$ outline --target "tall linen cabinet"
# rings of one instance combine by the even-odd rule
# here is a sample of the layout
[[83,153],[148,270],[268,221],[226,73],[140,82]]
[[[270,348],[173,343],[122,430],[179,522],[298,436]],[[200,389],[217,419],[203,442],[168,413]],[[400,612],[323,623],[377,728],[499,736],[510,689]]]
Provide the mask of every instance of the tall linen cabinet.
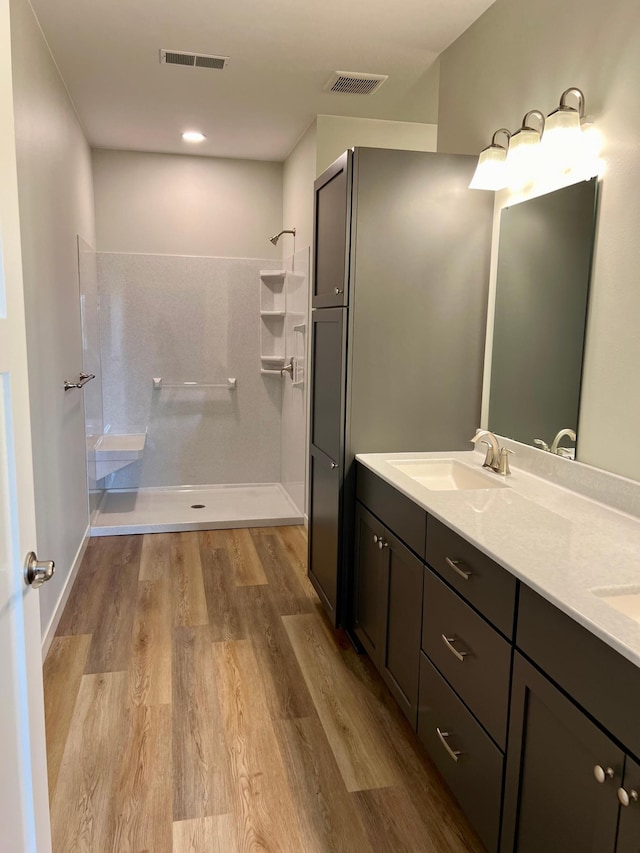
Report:
[[368,148],[346,151],[315,182],[311,363],[311,398],[309,492],[309,576],[334,625],[349,626],[356,453],[470,449],[469,439],[479,425],[489,272],[493,194],[468,190],[476,159],[468,156]]

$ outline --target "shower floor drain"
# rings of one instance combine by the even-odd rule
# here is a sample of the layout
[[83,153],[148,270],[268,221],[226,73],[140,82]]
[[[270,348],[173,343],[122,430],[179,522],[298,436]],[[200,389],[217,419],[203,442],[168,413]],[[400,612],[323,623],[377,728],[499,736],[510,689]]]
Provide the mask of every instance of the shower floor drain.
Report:
[[206,508],[206,505],[202,504],[195,504],[190,506],[193,509],[201,509]]

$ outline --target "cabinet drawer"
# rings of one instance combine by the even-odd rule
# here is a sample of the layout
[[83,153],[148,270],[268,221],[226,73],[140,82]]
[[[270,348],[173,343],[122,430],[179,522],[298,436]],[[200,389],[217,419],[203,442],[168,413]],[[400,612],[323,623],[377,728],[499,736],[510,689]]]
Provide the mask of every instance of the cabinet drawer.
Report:
[[456,533],[434,518],[430,518],[426,547],[426,560],[440,575],[504,634],[508,639],[513,637],[516,592],[516,578]]
[[496,851],[498,843],[503,771],[503,755],[472,715],[425,656],[421,653],[418,735],[480,837],[489,851]]
[[357,497],[372,512],[379,518],[383,520],[385,525],[415,552],[419,557],[424,558],[427,516],[425,511],[378,476],[364,466],[358,463],[357,468]]
[[512,648],[505,639],[429,569],[425,569],[422,638],[422,647],[432,661],[501,748],[505,750]]
[[640,758],[640,669],[593,634],[522,583],[520,593],[516,645],[580,705],[634,754]]

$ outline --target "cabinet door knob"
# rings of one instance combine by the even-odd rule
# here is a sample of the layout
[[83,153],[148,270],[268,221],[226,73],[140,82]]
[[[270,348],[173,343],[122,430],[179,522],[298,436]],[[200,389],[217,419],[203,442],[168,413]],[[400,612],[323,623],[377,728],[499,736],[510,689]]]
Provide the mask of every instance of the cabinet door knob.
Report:
[[335,295],[338,295],[343,293],[343,289],[341,289],[337,287],[335,287],[334,290]]
[[378,539],[378,546],[380,550],[384,550],[383,549],[388,547],[388,542],[385,542],[380,536]]
[[374,533],[373,540],[375,544],[377,544],[379,539],[379,537],[375,534]]
[[338,468],[338,464],[334,462],[331,462],[330,465],[331,470],[334,470]]
[[596,765],[593,769],[594,776],[597,782],[601,784],[605,783],[608,779],[612,779],[615,774],[614,770],[610,767],[604,768],[600,765]]
[[639,795],[636,790],[632,789],[628,792],[623,787],[619,787],[617,793],[618,799],[621,805],[628,808],[631,802],[637,803],[639,799]]

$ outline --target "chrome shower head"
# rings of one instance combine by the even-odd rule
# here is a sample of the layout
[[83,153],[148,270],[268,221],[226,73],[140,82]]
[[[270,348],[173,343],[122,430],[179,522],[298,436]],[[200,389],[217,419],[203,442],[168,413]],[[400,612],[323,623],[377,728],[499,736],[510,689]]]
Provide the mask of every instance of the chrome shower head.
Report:
[[295,227],[292,229],[287,229],[283,230],[277,234],[270,238],[270,241],[274,246],[277,245],[279,238],[284,234],[292,234],[295,238],[296,231]]

